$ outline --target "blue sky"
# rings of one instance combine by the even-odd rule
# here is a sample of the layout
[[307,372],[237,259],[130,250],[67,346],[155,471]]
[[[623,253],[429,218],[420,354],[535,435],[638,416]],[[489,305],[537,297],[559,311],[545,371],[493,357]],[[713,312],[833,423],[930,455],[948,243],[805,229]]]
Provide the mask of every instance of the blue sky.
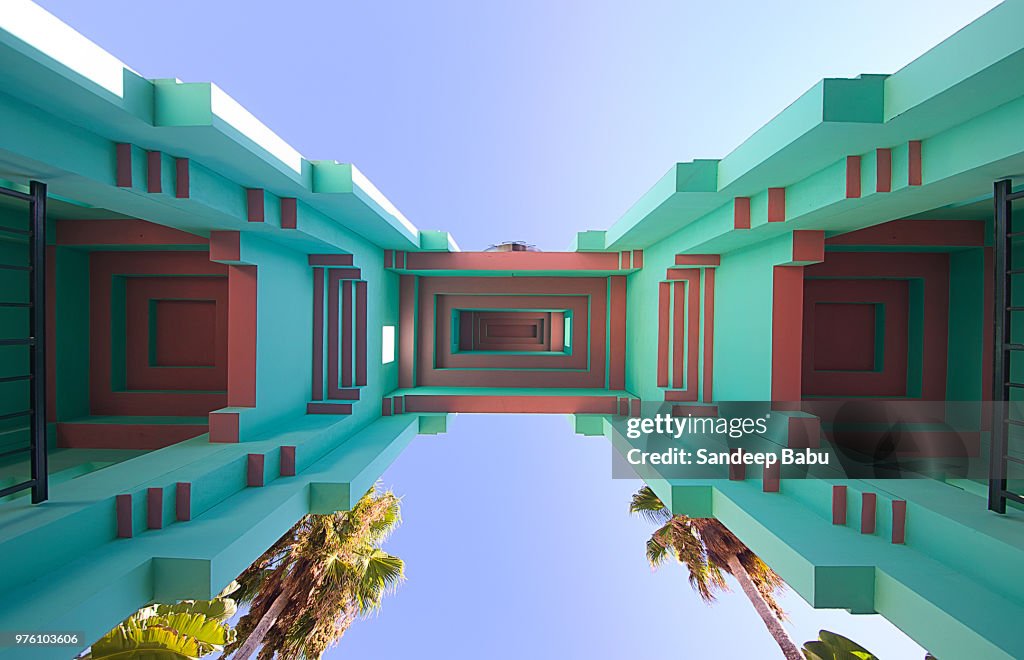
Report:
[[[184,0],[166,4],[120,0],[40,0],[44,6],[146,76],[216,82],[308,158],[354,162],[418,227],[450,230],[465,250],[505,240],[526,240],[546,249],[564,249],[578,230],[607,227],[676,161],[723,156],[821,78],[893,72],[997,3],[992,0],[900,0],[739,2],[642,1],[395,2]],[[650,527],[625,513],[634,482],[610,480],[610,448],[600,439],[574,437],[565,418],[497,418],[461,416],[446,436],[418,438],[384,477],[405,499],[405,523],[388,547],[407,560],[410,580],[375,619],[357,624],[332,656],[394,658],[610,658],[645,654],[684,657],[775,657],[775,647],[742,595],[729,595],[709,609],[690,592],[683,571],[671,565],[653,575],[643,560],[643,543]],[[786,599],[796,640],[811,639],[822,626],[848,635],[886,658],[921,658],[923,653],[879,618],[814,611],[794,596]]]

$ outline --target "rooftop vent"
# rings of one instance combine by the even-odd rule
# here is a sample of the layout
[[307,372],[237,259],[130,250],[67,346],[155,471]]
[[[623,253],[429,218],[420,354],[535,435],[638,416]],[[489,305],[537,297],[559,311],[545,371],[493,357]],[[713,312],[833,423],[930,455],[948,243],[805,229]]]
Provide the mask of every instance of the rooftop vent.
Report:
[[519,241],[508,241],[489,246],[485,251],[492,252],[537,252],[541,251],[534,245]]

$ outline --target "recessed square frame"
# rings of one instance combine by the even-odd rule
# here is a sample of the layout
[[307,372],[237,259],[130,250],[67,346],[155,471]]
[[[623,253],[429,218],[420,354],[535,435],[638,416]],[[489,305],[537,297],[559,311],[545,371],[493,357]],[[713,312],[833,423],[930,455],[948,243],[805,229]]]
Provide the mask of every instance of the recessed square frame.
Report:
[[[419,288],[417,353],[422,357],[417,362],[417,384],[421,386],[490,387],[604,388],[606,383],[606,351],[608,278],[574,278],[524,277],[514,279],[479,277],[420,277]],[[571,342],[574,348],[572,355],[508,356],[484,356],[467,353],[451,354],[452,338],[451,313],[455,308],[520,309],[570,309],[573,313]],[[479,357],[498,357],[498,361],[476,362]],[[471,299],[456,302],[461,295]]]

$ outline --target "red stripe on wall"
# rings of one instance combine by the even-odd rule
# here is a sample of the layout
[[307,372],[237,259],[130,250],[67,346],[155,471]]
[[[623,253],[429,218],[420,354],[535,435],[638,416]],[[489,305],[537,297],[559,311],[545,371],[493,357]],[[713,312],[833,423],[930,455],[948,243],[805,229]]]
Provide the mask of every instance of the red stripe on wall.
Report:
[[631,253],[628,251],[621,252],[620,269],[626,270],[631,269]]
[[416,277],[411,275],[401,275],[399,289],[399,348],[398,353],[399,387],[404,389],[413,387],[415,370],[414,357],[416,339],[415,334],[416,299]]
[[876,493],[862,493],[861,522],[861,534],[874,534],[876,527]]
[[972,247],[985,246],[985,223],[980,221],[958,220],[929,220],[896,220],[830,237],[824,242],[828,245],[880,246],[884,245]]
[[746,477],[746,465],[740,461],[743,455],[743,448],[736,448],[731,451],[734,462],[729,463],[728,478],[732,481],[743,481]]
[[[340,282],[341,290],[341,345],[340,349],[341,355],[341,371],[340,382],[342,387],[351,387],[353,383],[352,359],[353,355],[353,313],[352,290],[353,282],[346,280]],[[336,382],[332,380],[332,387]],[[334,273],[331,278],[334,279]]]
[[705,269],[703,273],[704,277],[704,300],[703,337],[704,341],[703,360],[703,377],[701,402],[713,402],[712,384],[713,380],[714,333],[714,316],[715,296],[714,292],[715,276],[715,269]]
[[382,405],[381,416],[391,416],[392,414],[393,407],[391,398],[386,397],[382,399]]
[[780,488],[780,483],[781,467],[780,463],[776,462],[770,466],[766,466],[763,470],[763,485],[762,483],[763,492],[779,492]]
[[784,222],[786,218],[786,188],[768,188],[768,199],[767,222]]
[[247,222],[265,222],[265,195],[263,189],[247,189]]
[[641,269],[643,266],[643,252],[642,248],[637,250],[633,250],[632,253],[633,269]]
[[338,389],[339,376],[339,280],[333,277],[329,277],[328,282],[327,305],[327,368],[328,396],[333,396],[333,390]]
[[116,183],[117,187],[132,187],[133,183],[132,168],[132,145],[125,143],[118,143],[116,146]]
[[857,198],[861,197],[861,156],[848,156],[846,159],[846,198]]
[[734,229],[751,229],[751,206],[749,197],[736,197],[734,200]]
[[132,505],[132,498],[131,494],[118,494],[115,499],[117,538],[131,538],[133,534]]
[[[159,245],[185,245],[206,246],[209,242],[206,238],[197,235],[138,219],[119,219],[115,220],[90,220],[86,222],[78,220],[57,220],[56,225],[56,244],[64,246],[115,246],[138,245],[152,246]],[[226,232],[216,232],[221,235]]]
[[658,353],[657,370],[657,387],[668,387],[669,355],[669,339],[671,299],[671,282],[659,282],[658,340],[657,349]]
[[354,282],[355,291],[355,385],[362,386],[367,385],[367,283],[363,281]]
[[202,435],[208,431],[207,424],[154,424],[94,423],[58,422],[56,432],[57,446],[61,448],[92,449],[116,449],[153,450],[162,448]]
[[188,158],[175,158],[175,173],[176,177],[175,186],[175,197],[181,199],[185,199],[190,197],[190,162]]
[[624,390],[626,342],[626,276],[612,276],[609,281],[611,298],[610,317],[610,344],[608,378],[610,390]]
[[[799,402],[801,395],[801,369],[803,314],[803,266],[775,266],[773,270],[772,332],[772,376],[771,395],[774,403],[788,403]],[[784,409],[790,406],[782,406],[777,409]]]
[[313,328],[312,349],[313,353],[312,376],[312,400],[317,401],[322,400],[324,391],[323,383],[324,335],[324,268],[313,268]]
[[834,485],[832,492],[832,521],[834,525],[845,525],[847,521],[847,486],[843,485]]
[[918,140],[908,142],[909,161],[908,164],[908,184],[911,186],[918,186],[922,185],[923,175],[922,150],[922,143]]
[[675,266],[720,266],[720,255],[716,254],[677,254],[675,257]]
[[318,403],[307,403],[307,414],[317,414],[346,415],[351,414],[352,410],[352,404],[346,403],[324,402]]
[[548,322],[550,327],[549,336],[549,349],[556,352],[564,351],[565,347],[565,337],[564,333],[565,327],[565,313],[548,313]]
[[251,453],[247,455],[247,486],[252,487],[260,487],[264,486],[265,475],[264,474],[264,455],[260,454]]
[[191,520],[191,482],[177,482],[175,490],[175,513],[177,521],[182,522]]
[[297,229],[297,199],[292,197],[281,198],[281,227],[284,229]]
[[407,253],[405,267],[410,270],[514,271],[555,271],[564,270],[575,271],[579,270],[592,271],[618,271],[620,264],[620,254],[615,252],[422,252]]
[[687,286],[687,363],[686,390],[689,400],[697,401],[700,374],[699,353],[700,331],[700,271],[694,270]]
[[876,192],[891,192],[892,170],[892,162],[891,149],[885,148],[880,148],[876,150]]
[[228,383],[227,406],[255,407],[256,403],[257,318],[257,266],[229,266],[228,271]]
[[296,447],[283,445],[280,449],[279,475],[283,477],[296,476]]
[[158,151],[149,151],[147,154],[147,192],[152,193],[162,193],[162,153]]
[[521,396],[427,395],[405,395],[405,412],[410,413],[440,412],[486,413],[539,414],[594,414],[613,415],[618,414],[618,404],[615,396]]
[[393,267],[394,250],[384,250],[384,268],[389,269]]
[[685,348],[685,325],[686,297],[688,280],[675,282],[673,288],[672,343],[672,387],[678,389],[684,388]]
[[152,487],[147,489],[147,529],[163,529],[163,489],[158,487]]
[[904,544],[906,536],[907,501],[903,500],[892,500],[892,529],[891,540],[893,544]]
[[353,254],[310,254],[308,257],[308,264],[311,266],[353,266]]

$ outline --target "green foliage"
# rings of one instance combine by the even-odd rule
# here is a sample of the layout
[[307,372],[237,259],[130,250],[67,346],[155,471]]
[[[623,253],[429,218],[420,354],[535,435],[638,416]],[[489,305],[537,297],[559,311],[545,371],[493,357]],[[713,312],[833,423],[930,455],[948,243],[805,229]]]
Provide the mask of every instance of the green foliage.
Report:
[[[379,491],[376,484],[347,511],[333,514],[305,516],[239,577],[239,597],[251,603],[250,612],[239,621],[237,641],[226,648],[227,653],[245,656],[249,649],[259,647],[258,659],[294,660],[319,658],[327,648],[337,643],[354,621],[379,609],[384,598],[404,580],[404,562],[380,547],[401,521],[400,499],[390,491]],[[261,638],[258,631],[261,621],[270,625]]]
[[819,633],[819,640],[809,641],[804,644],[802,651],[807,660],[879,660],[876,656],[848,638],[822,629]]
[[673,515],[651,488],[645,485],[633,495],[629,511],[661,526],[653,532],[646,545],[646,556],[652,567],[657,568],[670,558],[674,558],[688,569],[691,586],[706,603],[713,603],[717,593],[729,590],[724,576],[733,572],[729,564],[730,557],[735,557],[749,576],[754,586],[777,618],[784,620],[786,615],[774,596],[785,586],[783,581],[755,554],[723,525],[715,519]]
[[152,605],[141,609],[94,643],[84,658],[88,660],[193,660],[220,650],[235,640],[235,632],[224,621],[234,614],[236,607],[233,600],[220,597],[210,601],[183,601],[179,603]]

